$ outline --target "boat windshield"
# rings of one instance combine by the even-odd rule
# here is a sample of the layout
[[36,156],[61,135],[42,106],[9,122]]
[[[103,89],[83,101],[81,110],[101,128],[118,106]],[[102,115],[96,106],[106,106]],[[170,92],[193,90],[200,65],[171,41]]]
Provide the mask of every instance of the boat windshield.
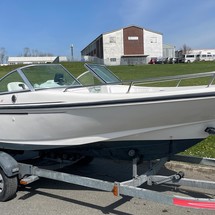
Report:
[[21,70],[24,74],[27,79],[34,89],[51,88],[61,87],[76,86],[82,86],[79,81],[75,79],[76,78],[70,74],[64,67],[58,64],[50,64],[46,65],[36,65],[25,67],[24,66]]
[[19,68],[9,73],[0,79],[0,94],[9,92],[14,91],[18,92],[21,91],[32,91],[41,89],[52,88],[57,88],[62,87],[67,89],[75,87],[86,86],[109,84],[122,83],[120,79],[111,72],[108,68],[103,65],[91,64],[84,64],[88,71],[83,73],[77,79],[67,70],[63,66],[59,64],[36,64],[30,65]]
[[119,78],[104,65],[92,64],[85,64],[85,66],[88,70],[89,71],[97,78],[103,83],[105,84],[120,83],[122,82]]

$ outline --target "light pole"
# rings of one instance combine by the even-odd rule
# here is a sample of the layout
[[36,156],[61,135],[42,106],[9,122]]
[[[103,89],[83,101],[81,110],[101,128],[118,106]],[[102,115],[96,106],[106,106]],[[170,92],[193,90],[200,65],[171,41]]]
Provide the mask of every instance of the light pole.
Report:
[[73,43],[70,48],[71,48],[71,61],[75,60],[73,58],[73,47],[74,49]]

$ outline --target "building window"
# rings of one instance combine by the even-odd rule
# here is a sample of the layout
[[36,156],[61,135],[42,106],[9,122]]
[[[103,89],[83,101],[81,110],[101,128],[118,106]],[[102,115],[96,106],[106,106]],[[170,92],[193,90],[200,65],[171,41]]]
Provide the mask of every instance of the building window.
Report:
[[138,40],[139,39],[138,36],[128,36],[128,40]]
[[155,37],[151,37],[150,40],[151,43],[157,43],[157,38]]
[[116,37],[110,37],[110,41],[109,39],[110,43],[116,43]]
[[110,58],[111,63],[112,62],[116,62],[116,58]]

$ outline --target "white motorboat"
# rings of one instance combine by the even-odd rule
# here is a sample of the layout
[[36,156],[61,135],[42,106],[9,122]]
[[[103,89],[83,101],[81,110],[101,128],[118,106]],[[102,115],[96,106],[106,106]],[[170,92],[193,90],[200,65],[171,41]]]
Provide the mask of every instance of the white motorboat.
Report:
[[[69,153],[67,154],[78,153],[90,156],[98,156],[125,160],[137,157],[150,160],[168,156],[183,151],[199,142],[207,137],[209,133],[213,133],[215,125],[215,87],[213,83],[215,72],[204,73],[154,79],[147,79],[143,82],[132,82],[125,84],[103,65],[84,64],[88,71],[76,78],[62,66],[58,64],[48,64],[44,65],[30,65],[22,67],[10,72],[0,80],[0,149],[12,152],[22,152],[29,150],[46,152]],[[161,87],[148,86],[149,83],[160,82],[175,80],[179,81],[199,77],[210,77],[211,81],[207,85],[191,86]],[[88,86],[81,84],[86,81],[91,82]]]

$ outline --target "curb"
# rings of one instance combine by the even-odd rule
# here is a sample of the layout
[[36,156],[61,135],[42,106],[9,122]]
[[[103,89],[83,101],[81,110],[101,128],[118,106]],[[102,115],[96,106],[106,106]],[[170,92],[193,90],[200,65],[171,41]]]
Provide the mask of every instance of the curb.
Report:
[[186,170],[198,172],[210,174],[215,174],[215,167],[211,166],[207,166],[199,164],[192,164],[183,162],[173,161],[169,161],[171,162],[167,162],[165,165],[167,168],[175,170],[173,169],[177,168],[186,169]]

